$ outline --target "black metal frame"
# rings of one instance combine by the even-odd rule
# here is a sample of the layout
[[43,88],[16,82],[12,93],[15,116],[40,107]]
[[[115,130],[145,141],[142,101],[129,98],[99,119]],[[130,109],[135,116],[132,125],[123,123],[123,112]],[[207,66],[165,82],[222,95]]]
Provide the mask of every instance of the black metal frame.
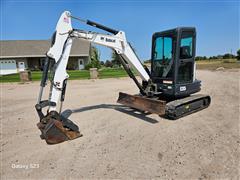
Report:
[[[154,33],[152,37],[152,44],[151,65],[152,63],[151,70],[151,76],[153,83],[156,83],[159,91],[163,92],[163,95],[173,97],[180,97],[187,96],[196,92],[200,91],[201,81],[197,80],[193,81],[193,73],[194,65],[196,50],[196,31],[194,27],[177,27],[179,28],[171,29],[166,31],[158,32]],[[173,65],[173,77],[171,78],[164,78],[153,76],[153,70],[154,48],[154,44],[157,37],[159,37],[160,36],[173,37],[173,49],[172,47],[173,55],[172,53],[173,62],[172,67]],[[181,37],[183,33],[192,35],[193,39],[192,53],[192,57],[187,59],[180,59],[180,45]],[[185,63],[187,62],[192,62],[192,78],[191,82],[187,83],[179,83],[177,82],[178,76],[178,71],[181,64],[181,63]],[[186,91],[180,91],[180,89],[181,85],[186,87]],[[162,82],[166,80],[168,81],[172,81],[172,84],[165,84]],[[168,87],[171,86],[171,89]]]

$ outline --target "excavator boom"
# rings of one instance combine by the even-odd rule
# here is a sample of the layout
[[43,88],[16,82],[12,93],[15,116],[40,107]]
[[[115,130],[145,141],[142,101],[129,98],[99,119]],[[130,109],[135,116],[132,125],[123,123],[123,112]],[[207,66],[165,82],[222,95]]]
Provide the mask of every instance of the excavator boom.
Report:
[[[132,73],[131,68],[134,68],[140,76],[142,80],[146,82],[150,80],[150,77],[143,66],[128,42],[127,41],[124,32],[115,30],[89,20],[84,20],[71,16],[70,12],[67,11],[63,12],[58,21],[55,32],[52,39],[52,45],[46,55],[40,91],[37,103],[35,107],[40,118],[40,121],[37,126],[41,131],[41,138],[46,140],[47,144],[54,144],[73,139],[81,136],[78,126],[68,119],[61,115],[62,104],[64,100],[67,81],[69,76],[66,71],[67,64],[73,41],[76,38],[82,39],[90,42],[108,47],[114,50],[121,58],[121,62],[129,75],[134,81],[142,94],[145,94],[144,89]],[[71,18],[79,20],[87,24],[104,30],[113,34],[114,35],[96,33],[72,28],[71,22]],[[47,82],[49,70],[53,79],[50,79],[51,83],[50,87],[49,100],[42,100],[42,95]],[[47,108],[47,114],[43,114],[43,108]]]

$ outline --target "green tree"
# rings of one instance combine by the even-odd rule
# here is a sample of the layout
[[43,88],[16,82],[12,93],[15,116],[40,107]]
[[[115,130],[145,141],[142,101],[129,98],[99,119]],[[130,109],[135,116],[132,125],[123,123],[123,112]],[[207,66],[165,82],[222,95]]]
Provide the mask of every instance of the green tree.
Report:
[[151,59],[147,60],[145,60],[144,63],[151,63]]
[[98,70],[101,66],[100,62],[99,57],[98,49],[96,47],[92,46],[91,45],[90,54],[90,63],[85,66],[85,70],[86,68],[87,70],[91,68],[98,68]]
[[112,51],[112,58],[111,56],[112,61],[112,65],[115,66],[116,66],[120,67],[121,65],[120,58],[118,54],[114,51]]
[[96,47],[92,46],[91,47],[90,53],[91,61],[98,61],[99,63],[99,56],[98,49]]
[[237,52],[237,59],[240,60],[240,49],[238,49]]
[[107,67],[111,67],[112,69],[113,66],[112,61],[106,60],[105,65]]
[[229,53],[227,53],[223,55],[223,59],[229,59],[233,58],[233,55]]
[[196,56],[195,59],[196,61],[201,60],[203,60],[203,57],[201,56]]

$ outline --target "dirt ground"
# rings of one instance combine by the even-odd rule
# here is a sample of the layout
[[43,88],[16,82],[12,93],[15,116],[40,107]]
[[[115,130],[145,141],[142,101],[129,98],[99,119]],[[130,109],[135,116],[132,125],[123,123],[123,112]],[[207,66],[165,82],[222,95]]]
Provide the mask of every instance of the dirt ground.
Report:
[[83,137],[56,145],[48,145],[39,138],[40,132],[36,126],[38,118],[34,108],[39,90],[39,82],[24,84],[1,84],[1,179],[38,179],[42,178],[57,179],[101,178],[106,179],[118,178],[123,179],[135,178],[174,179],[239,179],[239,147],[240,143],[239,134],[239,99],[240,95],[239,86],[240,71],[236,70],[218,71],[210,71],[198,70],[197,75],[202,81],[202,93],[210,94],[213,102],[209,108],[175,121],[169,120],[153,115],[144,115],[126,108],[116,103],[119,91],[133,94],[137,93],[137,89],[130,78],[91,80],[79,80],[69,81],[65,100],[64,109],[71,109],[74,113],[69,117],[80,127]]

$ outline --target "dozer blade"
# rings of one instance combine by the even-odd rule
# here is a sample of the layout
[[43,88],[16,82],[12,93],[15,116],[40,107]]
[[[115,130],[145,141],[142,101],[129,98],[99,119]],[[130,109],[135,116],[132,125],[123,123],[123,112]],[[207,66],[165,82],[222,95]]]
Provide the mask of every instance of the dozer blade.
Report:
[[37,125],[40,130],[42,134],[39,136],[43,139],[45,139],[47,144],[57,144],[65,141],[74,139],[79,137],[82,136],[79,131],[78,126],[76,125],[71,121],[61,116],[56,112],[55,111],[53,115],[52,111],[51,114],[46,115]]
[[143,96],[137,95],[131,95],[124,93],[120,92],[119,95],[117,102],[124,105],[137,109],[141,111],[153,113],[160,115],[164,115],[165,113],[165,108],[166,102],[161,100],[151,99]]

